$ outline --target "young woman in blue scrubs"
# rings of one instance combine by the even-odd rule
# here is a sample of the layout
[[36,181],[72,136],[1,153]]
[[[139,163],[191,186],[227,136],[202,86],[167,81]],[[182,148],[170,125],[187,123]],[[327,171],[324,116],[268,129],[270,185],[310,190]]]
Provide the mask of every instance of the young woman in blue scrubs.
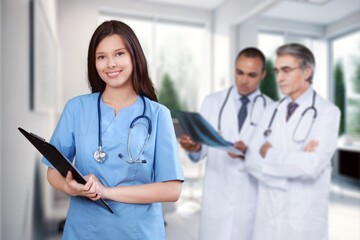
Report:
[[[85,185],[77,183],[69,172],[66,178],[61,176],[46,159],[42,160],[48,167],[48,181],[54,188],[71,196],[70,205],[62,239],[107,239],[144,240],[148,239],[165,240],[165,234],[161,202],[175,202],[179,197],[184,179],[179,158],[178,147],[169,110],[157,102],[157,98],[151,81],[149,77],[146,60],[138,39],[130,27],[120,21],[108,21],[101,24],[95,31],[91,39],[88,52],[88,78],[92,93],[73,98],[66,105],[61,117],[50,141],[69,159],[73,160],[75,165],[88,181]],[[94,202],[101,197],[106,200],[114,213],[112,214]]]

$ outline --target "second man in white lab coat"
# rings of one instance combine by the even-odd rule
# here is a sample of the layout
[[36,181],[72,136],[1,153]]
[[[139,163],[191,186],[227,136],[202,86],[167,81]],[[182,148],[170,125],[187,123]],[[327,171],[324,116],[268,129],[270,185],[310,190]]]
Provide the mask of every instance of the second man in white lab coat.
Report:
[[[195,142],[188,136],[183,135],[180,139],[180,143],[184,149],[190,152],[190,158],[195,162],[207,157],[203,188],[203,195],[200,228],[200,240],[247,240],[251,239],[254,213],[256,201],[256,182],[254,178],[244,171],[244,160],[234,154],[230,154],[222,150],[205,146]],[[265,57],[261,51],[253,47],[242,50],[238,55],[235,64],[235,84],[229,88],[207,96],[203,102],[200,112],[211,125],[219,131],[226,140],[235,142],[234,146],[243,152],[246,152],[247,144],[266,107],[273,101],[259,91],[259,83],[265,76]]]
[[315,66],[315,60],[311,51],[302,45],[294,43],[284,45],[278,48],[275,70],[281,92],[286,96],[279,102],[267,108],[250,144],[247,153],[246,169],[259,180],[258,197],[253,240],[328,240],[328,195],[330,186],[331,166],[331,158],[336,148],[340,113],[336,106],[323,98],[311,88]]

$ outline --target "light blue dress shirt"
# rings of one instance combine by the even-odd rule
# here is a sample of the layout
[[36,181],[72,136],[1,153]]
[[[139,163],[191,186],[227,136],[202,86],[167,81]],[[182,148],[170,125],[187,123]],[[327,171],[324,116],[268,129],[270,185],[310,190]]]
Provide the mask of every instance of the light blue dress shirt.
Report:
[[[137,163],[131,164],[118,157],[119,152],[128,160],[127,143],[130,124],[134,118],[142,114],[144,106],[140,96],[132,106],[121,109],[115,117],[114,108],[108,106],[101,100],[100,104],[102,117],[101,130],[103,150],[108,154],[107,159],[102,163],[96,162],[93,155],[98,146],[98,125],[97,102],[99,92],[75,97],[67,103],[61,117],[50,141],[54,145],[69,159],[74,161],[75,165],[83,175],[95,174],[104,185],[109,187],[122,186],[129,186],[174,180],[184,180],[179,158],[178,147],[169,110],[164,106],[145,97],[146,107],[146,115],[151,119],[152,131],[148,144],[141,158],[147,161],[146,163]],[[114,213],[112,214],[92,201],[81,197],[71,197],[67,218],[63,235],[63,239],[105,239],[128,240],[137,239],[141,240],[152,239],[160,240],[165,238],[165,234],[161,203],[143,204],[127,204],[107,200]],[[139,154],[146,137],[146,129],[140,124],[135,126],[131,138],[130,147],[133,157]],[[42,162],[48,166],[53,167],[44,157]]]

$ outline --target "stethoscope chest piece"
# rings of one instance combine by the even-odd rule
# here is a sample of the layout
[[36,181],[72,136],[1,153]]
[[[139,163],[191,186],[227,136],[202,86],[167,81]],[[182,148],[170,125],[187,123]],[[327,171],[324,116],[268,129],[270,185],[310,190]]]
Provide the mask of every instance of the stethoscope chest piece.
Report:
[[[146,111],[146,104],[145,100],[143,96],[141,96],[144,106],[143,113],[132,120],[128,136],[127,147],[129,157],[128,161],[122,154],[119,153],[118,156],[123,160],[129,163],[147,163],[147,161],[139,158],[141,157],[141,156],[145,150],[150,137],[152,128],[151,125],[151,119],[147,116],[145,115]],[[130,143],[131,133],[136,123],[142,124],[144,124],[140,122],[140,120],[144,120],[146,121],[145,125],[147,126],[147,136],[140,152],[134,159],[132,155],[131,154]],[[100,101],[102,93],[100,93],[98,97],[97,105],[98,115],[98,148],[95,150],[93,155],[95,160],[99,163],[103,163],[106,160],[107,156],[106,152],[102,150],[101,124],[101,116]]]
[[101,163],[105,161],[107,157],[106,151],[105,153],[101,148],[100,146],[98,149],[94,151],[94,158],[97,162]]
[[264,132],[264,136],[267,137],[269,137],[271,134],[272,130],[270,129],[266,129]]

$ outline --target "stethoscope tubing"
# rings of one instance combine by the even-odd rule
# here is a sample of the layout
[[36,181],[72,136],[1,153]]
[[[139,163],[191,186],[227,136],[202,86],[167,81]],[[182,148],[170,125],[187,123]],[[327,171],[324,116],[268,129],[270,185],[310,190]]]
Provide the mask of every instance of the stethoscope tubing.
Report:
[[250,111],[250,124],[251,126],[255,126],[258,124],[254,122],[252,118],[254,109],[256,107],[254,107],[259,98],[261,98],[263,102],[263,109],[267,109],[266,108],[267,103],[265,98],[263,94],[261,94],[257,95],[254,99],[253,104]]
[[[130,160],[125,159],[123,155],[119,153],[118,156],[119,157],[129,163],[145,163],[148,161],[144,160],[140,160],[140,156],[142,155],[145,150],[152,132],[152,129],[151,120],[148,116],[144,115],[146,114],[146,104],[144,96],[140,95],[141,98],[143,102],[143,106],[144,106],[142,114],[134,118],[130,124],[128,137],[127,144],[127,149],[128,155]],[[130,142],[132,130],[136,122],[142,118],[146,120],[147,122],[148,129],[147,130],[147,135],[143,146],[139,154],[134,159],[132,156],[130,146]],[[103,93],[99,93],[97,104],[98,116],[98,149],[94,152],[94,157],[97,162],[104,162],[106,158],[107,154],[102,150],[102,146],[101,123],[101,109],[100,102],[102,94]]]
[[100,102],[102,94],[103,93],[99,93],[97,104],[98,118],[98,143],[100,151],[102,148],[102,144],[101,127],[101,121],[102,121]]
[[[219,111],[218,118],[217,127],[219,134],[221,131],[221,121],[224,109],[228,101],[231,91],[232,90],[234,86],[230,86],[228,90],[225,98]],[[259,100],[257,99],[262,98],[264,110],[266,107],[267,103],[266,99],[263,94],[258,94],[254,99],[250,112],[250,125],[252,126],[256,126],[256,123],[252,121],[254,120],[252,119],[255,103]]]
[[218,127],[217,125],[218,132],[221,132],[221,122],[223,111],[230,95],[231,91],[233,87],[232,85],[228,90],[225,98],[219,112],[218,117]]
[[[311,106],[306,108],[302,113],[297,123],[292,136],[294,142],[299,143],[303,142],[308,136],[310,132],[317,117],[317,110],[315,107],[316,97],[316,93],[317,92],[313,91],[312,102]],[[295,137],[295,133],[296,133],[301,122],[306,113],[310,111],[313,111],[313,119],[312,119],[310,127],[307,132],[304,139],[302,140],[297,140]],[[277,114],[278,110],[278,108],[287,97],[285,97],[281,99],[275,109],[272,115],[267,128],[264,132],[263,134],[266,139],[272,134],[272,129],[273,122]]]

